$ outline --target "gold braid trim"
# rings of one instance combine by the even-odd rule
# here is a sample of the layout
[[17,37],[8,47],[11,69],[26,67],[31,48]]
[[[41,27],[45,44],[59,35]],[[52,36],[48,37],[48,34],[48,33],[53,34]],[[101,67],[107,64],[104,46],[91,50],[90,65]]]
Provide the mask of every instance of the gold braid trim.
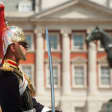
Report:
[[3,66],[5,67],[0,67],[0,70],[5,71],[9,71],[13,72],[14,70],[15,69],[7,66]]
[[33,96],[35,96],[35,91],[34,86],[33,86],[31,81],[27,75],[25,73],[24,75],[25,78],[28,82],[28,87],[30,91],[30,94]]
[[30,91],[30,94],[33,96],[35,96],[35,90],[31,81],[27,74],[25,74],[22,70],[18,69],[19,70],[15,71],[18,75],[21,75],[22,73],[22,77],[24,74],[24,78],[28,81],[28,87]]
[[0,70],[7,71],[12,71],[13,73],[14,69],[17,69],[17,66],[15,66],[12,64],[8,63],[8,61],[10,61],[14,63],[16,63],[14,61],[7,59],[8,60],[4,60],[4,62],[2,66],[1,68],[0,66]]

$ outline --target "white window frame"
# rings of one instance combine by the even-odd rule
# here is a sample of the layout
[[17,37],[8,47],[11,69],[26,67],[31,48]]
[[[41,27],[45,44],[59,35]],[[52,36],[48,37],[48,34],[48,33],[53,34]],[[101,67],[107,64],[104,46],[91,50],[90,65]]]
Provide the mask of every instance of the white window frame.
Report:
[[33,52],[34,50],[34,38],[32,33],[25,33],[25,38],[27,35],[31,36],[32,44],[31,43],[31,48],[28,48],[28,52]]
[[[48,84],[48,75],[47,77],[48,73],[50,76],[49,65],[47,62],[45,65],[45,87],[47,88],[51,88],[50,84]],[[58,85],[55,85],[54,83],[54,88],[59,88],[60,86],[60,80],[61,82],[60,77],[60,64],[58,62],[57,64],[53,64],[53,66],[57,66],[58,68]]]
[[78,35],[82,35],[85,41],[85,33],[83,32],[72,32],[72,38],[71,39],[72,43],[71,41],[72,51],[78,51],[78,52],[82,51],[86,51],[86,43],[83,44],[83,48],[81,49],[74,48],[76,47],[72,44],[74,44],[73,37],[74,34]]
[[22,69],[23,66],[31,66],[32,71],[32,75],[31,73],[32,77],[32,81],[31,79],[33,86],[34,84],[34,65],[32,64],[20,64],[20,67],[23,73],[25,73]]
[[[87,65],[85,64],[74,64],[73,62],[72,67],[72,87],[75,88],[86,88],[87,86]],[[75,70],[74,72],[74,67],[80,67],[83,66],[84,68],[84,85],[76,85],[75,82],[74,77],[75,73],[74,75]]]
[[[60,33],[58,32],[49,32],[49,34],[53,34],[57,35],[57,40],[58,42],[57,49],[55,49],[51,48],[51,51],[56,52],[60,51]],[[45,47],[46,45],[45,50],[48,51],[47,44],[47,39],[45,42]]]
[[101,67],[103,66],[108,67],[108,64],[99,64],[98,67],[98,72],[99,76],[98,74],[99,78],[99,88],[108,88],[112,87],[112,70],[110,68],[110,77],[111,79],[110,78],[110,82],[111,80],[110,85],[102,85],[101,82]]

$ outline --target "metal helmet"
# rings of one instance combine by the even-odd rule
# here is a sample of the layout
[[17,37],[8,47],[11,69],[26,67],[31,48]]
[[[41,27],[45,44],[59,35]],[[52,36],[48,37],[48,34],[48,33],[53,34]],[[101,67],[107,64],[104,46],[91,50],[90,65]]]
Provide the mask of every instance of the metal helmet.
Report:
[[[22,29],[16,26],[7,26],[6,21],[5,23],[4,9],[5,7],[3,6],[5,5],[0,3],[0,58],[4,58],[5,55],[8,47],[10,45],[13,43],[21,42],[25,42],[25,37],[23,32]],[[24,58],[25,60],[25,58],[20,48],[18,46],[18,51],[23,55],[22,58]]]
[[20,27],[14,26],[7,26],[7,29],[4,31],[2,36],[3,36],[2,40],[3,38],[3,53],[5,56],[8,46],[11,45],[12,43],[21,42],[25,42],[25,38],[24,33]]

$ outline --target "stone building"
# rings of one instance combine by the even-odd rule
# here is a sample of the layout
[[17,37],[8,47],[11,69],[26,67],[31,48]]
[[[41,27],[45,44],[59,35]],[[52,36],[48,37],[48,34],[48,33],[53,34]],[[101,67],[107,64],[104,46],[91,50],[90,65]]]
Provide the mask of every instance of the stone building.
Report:
[[53,67],[54,80],[55,92],[55,98],[56,106],[58,106],[65,112],[104,112],[108,112],[109,107],[108,107],[107,103],[112,97],[112,70],[108,66],[106,58],[106,54],[98,41],[90,43],[89,46],[86,45],[85,40],[87,36],[88,29],[96,27],[97,25],[102,28],[112,36],[112,10],[111,8],[112,4],[112,0],[54,0],[9,0],[5,1],[6,7],[6,19],[9,25],[17,25],[23,28],[29,44],[30,44],[30,48],[27,55],[27,61],[21,63],[21,68],[29,75],[36,90],[36,94],[37,100],[47,106],[51,105],[50,102],[50,87],[49,64],[48,55],[46,43],[45,32],[45,28],[47,27],[49,32],[49,36],[52,49]]

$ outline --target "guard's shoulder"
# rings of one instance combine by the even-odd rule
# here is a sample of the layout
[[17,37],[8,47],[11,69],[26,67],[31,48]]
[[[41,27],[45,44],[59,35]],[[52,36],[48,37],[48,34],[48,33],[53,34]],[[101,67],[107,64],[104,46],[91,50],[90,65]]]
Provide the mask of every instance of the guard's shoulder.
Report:
[[1,77],[5,77],[9,76],[7,77],[12,76],[10,77],[14,76],[14,74],[11,70],[5,69],[0,67],[0,79]]
[[14,70],[14,69],[10,67],[0,67],[0,71],[3,71],[10,72],[8,71],[13,72]]

